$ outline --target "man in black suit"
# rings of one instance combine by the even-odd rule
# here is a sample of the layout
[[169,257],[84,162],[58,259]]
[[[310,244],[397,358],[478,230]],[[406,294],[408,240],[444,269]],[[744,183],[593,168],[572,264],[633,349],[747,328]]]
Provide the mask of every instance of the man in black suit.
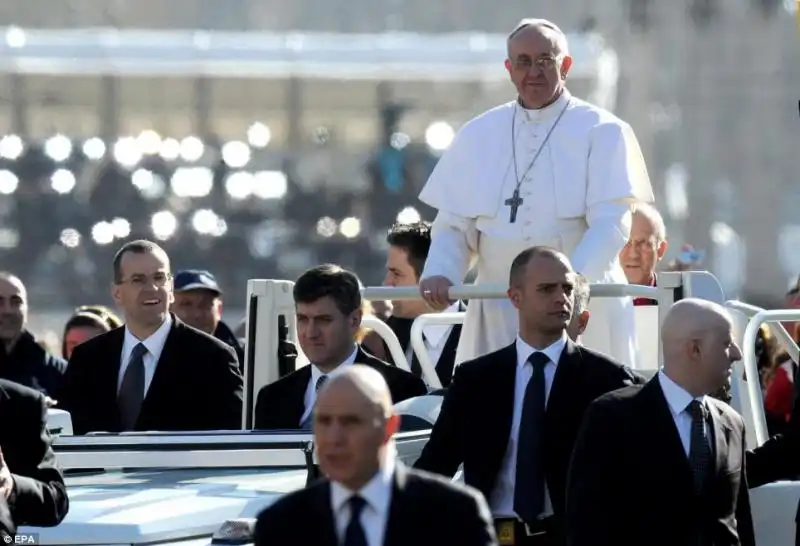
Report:
[[732,323],[723,307],[705,300],[685,299],[675,304],[665,318],[661,333],[664,364],[662,370],[645,385],[622,389],[599,398],[589,408],[575,448],[570,469],[567,496],[567,530],[569,546],[591,546],[611,544],[621,546],[670,546],[679,545],[718,546],[751,545],[755,543],[745,471],[744,426],[742,418],[728,405],[708,395],[730,380],[731,366],[742,357],[732,335]]
[[71,356],[62,391],[58,398],[59,406],[70,412],[75,435],[98,430],[110,432],[158,430],[162,431],[233,430],[241,428],[242,416],[243,382],[234,350],[225,343],[186,325],[168,312],[173,296],[169,258],[163,249],[148,240],[127,242],[116,254],[113,265],[114,281],[112,291],[115,302],[124,312],[125,326],[98,336],[76,347]]
[[[390,228],[386,240],[389,246],[387,255],[383,285],[392,287],[417,286],[426,262],[431,243],[431,226],[429,222],[422,221],[408,224],[397,223]],[[422,333],[428,357],[433,364],[438,377],[443,387],[448,387],[452,378],[461,329],[461,324],[451,325],[432,324],[425,327]],[[424,314],[433,312],[423,300],[400,300],[392,302],[393,306],[391,315],[385,320],[397,337],[410,365],[412,373],[421,377],[422,371],[416,353],[412,349],[410,342],[411,327],[416,318]],[[374,355],[387,361],[393,361],[388,347],[378,334],[372,331],[364,340],[363,345]],[[465,302],[458,301],[451,304],[444,312],[465,312],[466,308]]]
[[5,538],[14,536],[17,526],[27,525],[45,527],[57,526],[67,514],[69,505],[63,477],[57,466],[46,424],[47,406],[43,395],[34,390],[4,379],[0,379],[0,414],[7,416],[0,420],[0,533]]
[[323,546],[438,546],[448,544],[463,546],[491,546],[497,544],[488,508],[479,492],[426,473],[408,469],[397,459],[392,437],[398,428],[400,417],[393,412],[392,401],[386,381],[379,372],[362,364],[349,367],[330,379],[321,391],[314,413],[314,437],[320,466],[327,478],[316,482],[307,488],[285,496],[260,514],[256,523],[255,546],[288,546],[296,544]]
[[634,383],[634,376],[629,370],[601,354],[572,343],[566,332],[572,314],[575,273],[565,254],[547,247],[532,247],[519,254],[511,265],[508,297],[519,312],[519,335],[512,345],[457,366],[430,439],[414,467],[451,476],[463,462],[465,482],[481,491],[486,496],[495,519],[501,544],[538,545],[563,543],[562,523],[568,461],[586,406],[601,394]]
[[366,353],[354,340],[362,319],[360,283],[357,275],[336,265],[326,264],[308,270],[296,280],[293,293],[296,307],[298,341],[302,350],[311,363],[262,388],[257,397],[255,420],[255,429],[310,429],[312,412],[317,392],[328,378],[339,373],[354,363],[364,364],[378,370],[385,378],[394,400],[398,402],[409,398],[426,394],[427,390],[422,380],[410,373],[390,365]]

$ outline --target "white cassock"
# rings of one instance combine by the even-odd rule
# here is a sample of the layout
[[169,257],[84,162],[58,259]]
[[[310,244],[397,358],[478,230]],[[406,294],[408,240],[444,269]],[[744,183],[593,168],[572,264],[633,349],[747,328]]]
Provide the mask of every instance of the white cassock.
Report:
[[[552,246],[570,256],[573,266],[593,283],[628,283],[617,257],[629,238],[631,221],[630,204],[635,201],[654,202],[653,193],[639,144],[630,126],[608,112],[571,96],[566,90],[556,102],[540,110],[525,110],[514,101],[491,109],[466,123],[436,166],[421,193],[420,200],[439,210],[432,229],[432,243],[421,278],[441,275],[460,285],[476,257],[477,283],[507,286],[510,266],[517,254],[528,247],[542,245]],[[517,310],[505,299],[469,301],[456,358],[456,364],[513,343],[518,327]],[[592,318],[582,340],[585,346],[596,348],[635,368],[636,338],[634,310],[630,298],[596,298],[591,301]],[[517,172],[522,179],[519,189],[522,200],[515,223],[510,223],[510,207],[505,204],[517,186],[511,145],[516,147]],[[552,127],[550,137],[532,168],[524,175]],[[517,134],[512,138],[512,120]]]

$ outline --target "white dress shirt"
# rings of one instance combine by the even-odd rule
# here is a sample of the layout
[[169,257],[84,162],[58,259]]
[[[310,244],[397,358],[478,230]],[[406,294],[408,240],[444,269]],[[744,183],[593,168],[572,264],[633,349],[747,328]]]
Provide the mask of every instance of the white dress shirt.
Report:
[[168,313],[166,319],[156,331],[144,340],[140,340],[125,327],[124,341],[121,356],[121,363],[118,376],[118,392],[121,385],[134,348],[141,342],[146,348],[147,352],[143,357],[143,361],[145,373],[144,378],[144,395],[146,395],[153,378],[158,361],[161,355],[172,325],[172,318]]
[[348,366],[353,364],[357,355],[358,347],[354,345],[353,350],[349,357],[343,362],[329,373],[325,374],[313,363],[309,364],[311,368],[311,377],[306,390],[304,400],[305,408],[300,421],[300,426],[302,426],[310,416],[316,401],[316,384],[319,378],[326,375],[330,378],[341,372]]
[[[659,383],[669,407],[682,444],[685,452],[688,458],[690,450],[690,444],[692,421],[692,417],[689,408],[689,404],[694,400],[701,402],[704,407],[708,407],[705,400],[705,396],[695,398],[682,387],[680,386],[671,379],[661,370],[658,374]],[[704,420],[703,426],[706,439],[710,442],[710,437],[708,429],[708,423]]]
[[[567,342],[566,332],[560,339],[544,349],[539,350],[532,347],[525,342],[518,336],[516,340],[517,361],[513,413],[509,440],[495,487],[490,496],[489,503],[492,513],[496,517],[516,517],[513,507],[517,459],[517,446],[525,391],[533,373],[532,365],[527,361],[534,352],[542,352],[551,360],[544,368],[546,394],[545,403],[549,400],[549,396],[558,362]],[[553,515],[552,505],[546,484],[543,516]]]
[[384,465],[368,483],[359,491],[352,491],[339,483],[331,482],[331,505],[335,521],[336,530],[340,544],[344,541],[346,530],[350,520],[350,510],[349,499],[356,494],[363,498],[366,502],[359,519],[365,534],[368,546],[382,546],[384,542],[385,531],[388,520],[393,484],[393,480],[395,468],[395,456],[392,449],[387,449]]

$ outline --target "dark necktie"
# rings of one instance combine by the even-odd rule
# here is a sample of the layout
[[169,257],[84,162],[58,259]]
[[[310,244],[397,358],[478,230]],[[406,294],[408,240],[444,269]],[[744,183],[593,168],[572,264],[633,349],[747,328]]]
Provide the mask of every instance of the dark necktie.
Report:
[[134,430],[144,398],[145,383],[144,378],[145,374],[143,358],[149,351],[141,342],[134,347],[124,374],[118,395],[118,402],[123,430],[128,431]]
[[349,501],[351,515],[350,520],[346,528],[343,546],[368,546],[368,544],[364,530],[359,518],[367,502],[361,497],[356,495],[351,497]]
[[315,393],[318,393],[329,377],[326,375],[321,375],[317,380],[315,384]]
[[694,490],[696,495],[701,495],[703,491],[711,472],[712,458],[712,454],[704,426],[706,419],[706,410],[703,404],[697,400],[693,400],[688,407],[692,420],[690,439],[689,460],[693,475]]
[[514,491],[514,511],[525,523],[532,526],[544,508],[544,497],[545,481],[543,457],[543,433],[546,392],[544,368],[551,361],[544,353],[536,352],[529,357],[528,362],[533,366],[533,374],[527,385],[523,401],[522,412],[517,445],[517,458]]

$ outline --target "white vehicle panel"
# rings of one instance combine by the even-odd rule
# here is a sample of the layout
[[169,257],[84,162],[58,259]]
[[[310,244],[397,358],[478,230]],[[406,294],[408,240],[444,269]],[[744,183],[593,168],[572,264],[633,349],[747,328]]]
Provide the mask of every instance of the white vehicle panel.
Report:
[[56,528],[20,528],[19,534],[31,532],[39,533],[40,544],[89,544],[93,545],[122,544],[139,544],[183,540],[210,536],[224,520],[242,517],[254,517],[264,508],[284,494],[304,486],[306,479],[306,470],[216,470],[210,475],[207,469],[189,470],[140,471],[129,473],[118,472],[66,478],[70,497],[70,510],[64,521]]

